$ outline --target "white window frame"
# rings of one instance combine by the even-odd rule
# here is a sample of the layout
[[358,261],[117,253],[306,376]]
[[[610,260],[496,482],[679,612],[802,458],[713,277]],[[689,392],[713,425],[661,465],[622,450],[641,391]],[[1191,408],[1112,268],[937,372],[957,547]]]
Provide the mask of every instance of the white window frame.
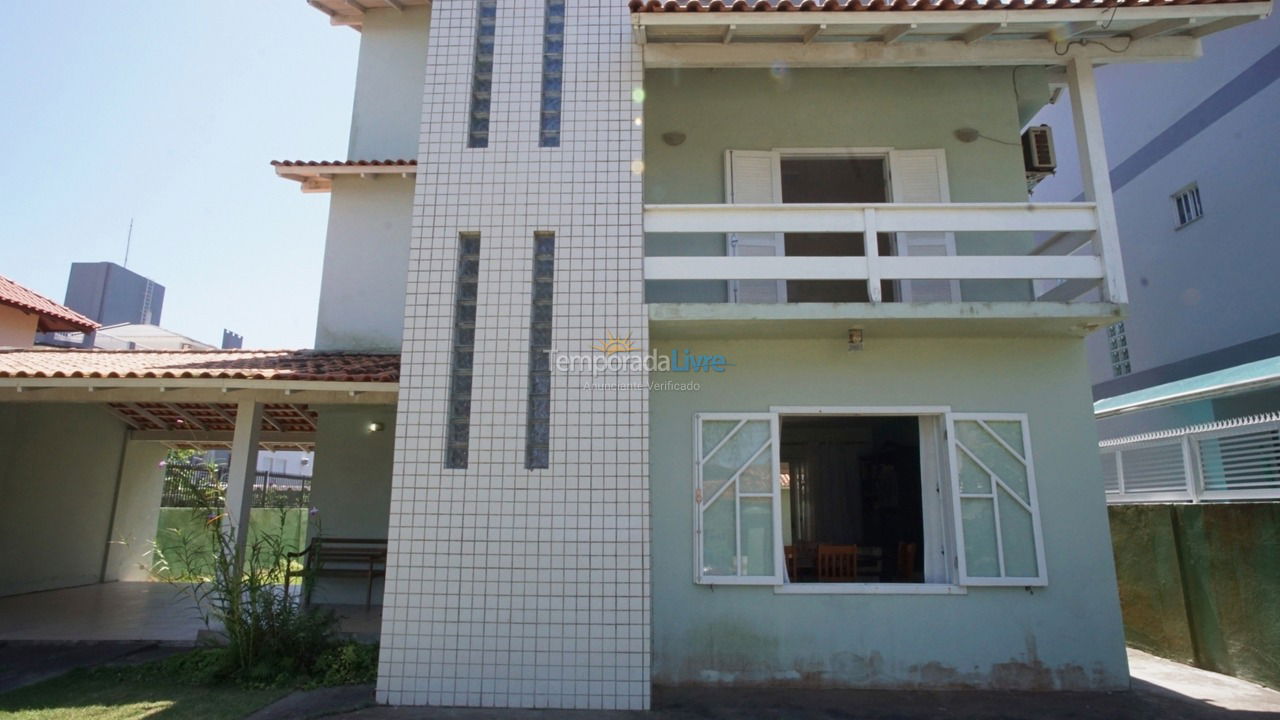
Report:
[[[778,417],[776,413],[748,412],[709,412],[694,414],[694,444],[693,502],[695,535],[694,552],[694,565],[697,583],[709,585],[782,585],[784,576],[785,562],[780,518],[781,490],[778,480],[780,469]],[[704,420],[739,421],[766,420],[770,422],[771,435],[770,439],[772,490],[774,572],[772,576],[761,575],[743,576],[739,565],[739,576],[704,576],[703,534],[702,461],[702,428]],[[737,558],[741,559],[741,512],[739,507],[735,512],[736,530],[739,535]],[[742,497],[742,493],[735,488],[735,500]],[[747,497],[764,496],[753,494]],[[732,436],[732,431],[725,439]]]
[[[956,545],[959,551],[955,555],[958,566],[958,581],[965,586],[1008,586],[1021,587],[1046,586],[1048,582],[1040,509],[1034,471],[1034,453],[1027,413],[986,413],[964,412],[949,414],[947,418],[948,449],[950,456],[951,479]],[[999,517],[999,500],[995,485],[1004,483],[992,472],[992,495],[1000,577],[969,576],[966,565],[964,530],[961,511],[961,499],[967,495],[961,492],[959,481],[958,442],[955,427],[955,421],[1015,421],[1021,424],[1024,454],[1008,446],[995,432],[990,435],[1017,457],[1024,455],[1028,486],[1028,494],[1038,575],[1034,577],[1009,577],[1004,574],[1005,562]],[[981,465],[981,460],[970,455],[971,459]],[[969,492],[968,497],[983,497]],[[1007,493],[1014,494],[1011,489],[1006,488]]]
[[[775,594],[818,595],[966,595],[969,586],[1004,587],[1046,586],[1048,582],[1045,553],[1034,470],[1034,456],[1027,413],[991,413],[953,412],[950,406],[771,406],[768,412],[710,412],[694,414],[694,442],[693,505],[695,536],[694,551],[695,583],[707,585],[773,586]],[[782,416],[914,417],[935,419],[936,425],[935,469],[928,469],[930,449],[925,447],[925,433],[922,428],[921,473],[933,473],[938,490],[932,510],[925,496],[925,536],[921,556],[926,559],[926,581],[921,583],[791,583],[786,579],[781,513],[781,484],[773,484],[774,576],[703,576],[701,472],[703,420],[767,420],[771,422],[773,474],[780,472],[780,423]],[[1017,421],[1022,428],[1038,577],[969,577],[966,567],[958,474],[957,444],[954,423],[958,420]],[[1004,563],[1002,543],[997,545],[1002,574]],[[942,558],[929,564],[928,557],[936,552]],[[998,498],[994,507],[999,532]],[[1006,447],[1017,456],[1024,455]]]
[[[1171,196],[1175,206],[1176,220],[1175,230],[1182,229],[1204,217],[1203,202],[1197,182],[1191,182],[1174,192]],[[1181,219],[1181,201],[1186,196],[1188,211],[1194,210],[1198,213],[1184,222]]]

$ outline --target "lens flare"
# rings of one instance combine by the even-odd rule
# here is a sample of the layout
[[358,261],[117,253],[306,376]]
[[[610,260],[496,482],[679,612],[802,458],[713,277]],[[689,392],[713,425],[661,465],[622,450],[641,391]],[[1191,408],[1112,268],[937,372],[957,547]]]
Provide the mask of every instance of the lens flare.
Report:
[[636,175],[642,175],[644,171],[644,163],[641,159],[636,159],[631,162],[630,168],[632,173]]
[[634,88],[631,95],[633,102],[638,103],[643,103],[646,97],[645,92],[643,88]]

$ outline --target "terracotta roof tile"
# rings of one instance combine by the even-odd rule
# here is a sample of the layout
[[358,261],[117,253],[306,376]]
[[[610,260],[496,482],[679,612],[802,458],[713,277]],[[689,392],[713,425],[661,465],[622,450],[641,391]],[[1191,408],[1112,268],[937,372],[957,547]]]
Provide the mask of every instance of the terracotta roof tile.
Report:
[[1066,0],[1059,2],[1052,0],[901,0],[630,0],[629,7],[632,13],[687,12],[706,12],[875,11],[983,10],[1056,9],[1079,9],[1125,7],[1129,8],[1192,5],[1228,4],[1244,2],[1263,2],[1267,0]]
[[0,276],[0,303],[39,315],[38,330],[46,332],[61,331],[91,331],[99,327],[98,323],[19,284],[4,276]]
[[397,383],[399,376],[400,355],[396,353],[330,352],[307,350],[209,350],[155,351],[69,350],[36,348],[32,349],[0,350],[0,378],[185,378]]
[[393,166],[397,167],[410,166],[416,166],[417,162],[413,159],[386,159],[382,160],[349,160],[327,161],[281,160],[271,160],[271,165],[278,167],[376,167]]

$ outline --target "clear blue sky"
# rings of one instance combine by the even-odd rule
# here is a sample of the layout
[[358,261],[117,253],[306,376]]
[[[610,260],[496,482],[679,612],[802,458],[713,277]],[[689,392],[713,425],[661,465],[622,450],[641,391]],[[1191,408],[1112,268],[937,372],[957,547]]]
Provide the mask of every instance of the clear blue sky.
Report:
[[359,38],[355,30],[330,26],[326,17],[300,0],[236,3],[207,0],[71,0],[54,3],[7,3],[0,31],[0,235],[0,273],[61,303],[72,261],[122,261],[130,218],[136,218],[128,267],[166,286],[163,326],[217,345],[223,326],[244,334],[247,347],[311,347],[313,340],[329,195],[301,195],[296,183],[277,178],[269,164],[272,159],[337,159],[345,157]]

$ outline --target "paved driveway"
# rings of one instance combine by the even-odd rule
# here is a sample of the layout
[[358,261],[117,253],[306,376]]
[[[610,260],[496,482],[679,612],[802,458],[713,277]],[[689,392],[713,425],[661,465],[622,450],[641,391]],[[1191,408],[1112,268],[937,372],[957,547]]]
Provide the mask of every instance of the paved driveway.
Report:
[[1097,718],[1108,720],[1248,720],[1280,717],[1280,693],[1236,679],[1192,668],[1130,650],[1133,691],[1112,693],[1078,692],[930,691],[809,691],[789,689],[745,690],[695,688],[655,690],[653,713],[619,712],[496,710],[469,710],[446,708],[371,708],[339,716],[351,720],[396,720],[416,718],[435,720],[911,720],[930,718],[962,718],[980,720],[1077,720]]

